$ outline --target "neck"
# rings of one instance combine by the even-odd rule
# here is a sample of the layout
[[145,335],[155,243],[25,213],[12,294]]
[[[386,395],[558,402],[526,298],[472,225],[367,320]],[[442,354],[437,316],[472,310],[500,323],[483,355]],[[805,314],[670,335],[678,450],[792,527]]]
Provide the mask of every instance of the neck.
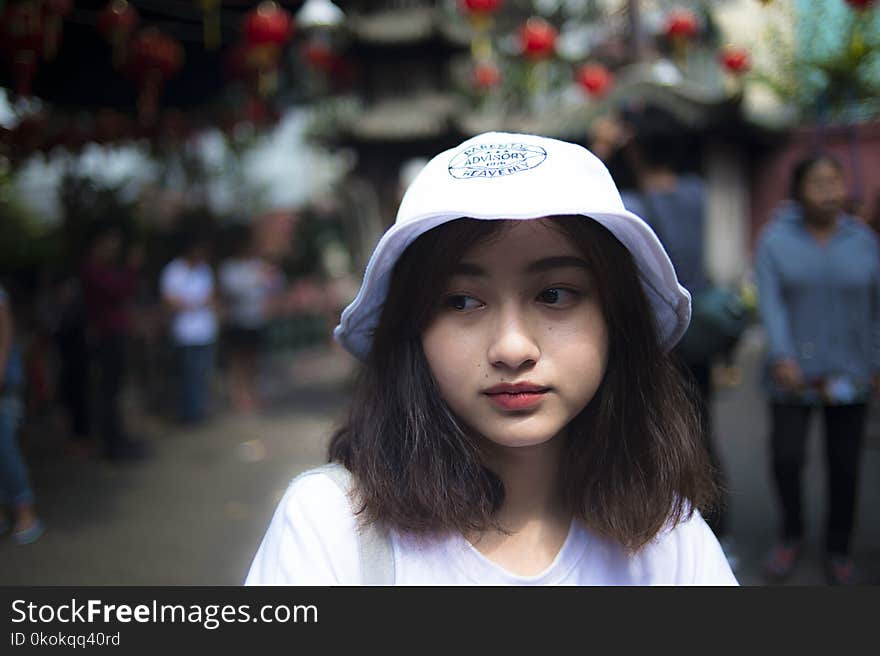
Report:
[[804,222],[807,229],[812,235],[822,241],[827,240],[837,227],[839,220],[837,215],[831,218],[823,216],[817,217],[804,213]]
[[525,447],[508,448],[491,445],[487,457],[488,464],[503,482],[505,491],[504,502],[497,515],[500,525],[507,530],[516,531],[531,523],[553,521],[567,523],[568,515],[564,510],[559,477],[562,436],[557,437],[540,445]]

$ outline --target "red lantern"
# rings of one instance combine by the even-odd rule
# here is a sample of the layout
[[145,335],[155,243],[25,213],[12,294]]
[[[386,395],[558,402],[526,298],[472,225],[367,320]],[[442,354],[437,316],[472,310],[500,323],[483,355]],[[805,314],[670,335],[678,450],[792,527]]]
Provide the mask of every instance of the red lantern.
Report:
[[846,0],[847,4],[854,9],[858,11],[865,11],[871,8],[875,4],[876,0]]
[[307,62],[316,69],[326,72],[331,72],[334,68],[336,64],[337,56],[332,47],[325,40],[319,39],[310,39],[303,47],[302,53]]
[[132,75],[140,86],[140,93],[138,103],[139,112],[144,122],[151,123],[157,114],[160,90],[165,80],[175,74],[183,64],[184,54],[182,47],[173,39],[163,34],[154,28],[147,28],[138,34],[132,44],[129,68]]
[[577,70],[576,79],[580,85],[590,96],[599,98],[605,96],[610,90],[613,85],[613,74],[604,66],[600,64],[585,64]]
[[15,79],[15,89],[17,94],[24,97],[30,96],[33,77],[35,76],[43,49],[43,26],[39,3],[27,1],[7,5],[2,15],[3,37],[2,42],[11,61]]
[[125,46],[134,29],[139,21],[137,10],[125,0],[111,0],[100,13],[97,20],[97,28],[110,42],[113,53],[113,61],[114,67],[119,68],[124,60],[125,56]]
[[529,19],[520,29],[519,34],[521,46],[524,54],[531,59],[544,59],[550,57],[554,53],[557,34],[556,29],[544,19],[534,17]]
[[258,72],[259,93],[264,96],[272,94],[277,86],[277,69],[282,47],[291,37],[293,32],[293,21],[290,14],[273,1],[263,2],[245,16],[243,29],[247,46],[246,57],[254,66]]
[[488,61],[484,61],[474,65],[472,73],[472,80],[474,85],[481,90],[487,90],[496,87],[502,81],[502,74],[500,69],[494,62]]
[[503,5],[503,0],[460,0],[459,5],[464,12],[470,15],[489,15],[494,13]]
[[244,31],[247,42],[257,45],[272,45],[280,47],[290,39],[293,33],[293,21],[291,15],[274,1],[263,2],[245,16]]
[[51,61],[55,56],[60,45],[62,33],[63,18],[69,14],[73,7],[73,0],[44,0],[43,10],[45,27],[44,38],[44,45],[43,54],[46,60]]
[[699,25],[697,20],[693,13],[685,10],[677,10],[670,13],[667,19],[665,31],[667,36],[675,41],[678,40],[688,41],[695,37],[699,31]]
[[719,61],[727,72],[735,75],[739,75],[743,74],[749,70],[751,64],[748,52],[742,48],[729,46],[722,49],[719,53]]

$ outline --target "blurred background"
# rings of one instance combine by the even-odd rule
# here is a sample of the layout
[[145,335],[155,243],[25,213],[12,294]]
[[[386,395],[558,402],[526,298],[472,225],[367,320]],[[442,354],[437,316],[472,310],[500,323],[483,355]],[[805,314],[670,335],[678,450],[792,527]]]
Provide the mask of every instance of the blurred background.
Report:
[[[736,290],[754,308],[753,252],[762,228],[787,196],[794,162],[815,151],[832,153],[843,166],[847,212],[876,232],[880,225],[880,13],[872,0],[315,0],[260,3],[250,0],[0,0],[0,301],[13,328],[18,372],[4,374],[6,477],[17,480],[0,540],[0,584],[240,584],[276,504],[292,476],[324,461],[327,439],[344,414],[356,363],[330,339],[340,311],[353,298],[372,247],[391,223],[404,188],[431,155],[485,129],[540,133],[601,149],[605,138],[626,130],[626,116],[650,105],[674,118],[682,171],[705,180],[705,237],[700,247],[709,278]],[[726,549],[741,583],[763,584],[762,561],[777,532],[777,511],[770,471],[767,404],[760,374],[767,339],[755,313],[743,336],[712,367],[714,438],[730,492]],[[880,581],[880,427],[871,404],[862,460],[853,551],[864,582]],[[809,552],[789,584],[825,584],[820,558],[827,488],[818,421],[811,429],[804,483]],[[613,149],[601,152],[621,189],[639,186],[633,161]]]

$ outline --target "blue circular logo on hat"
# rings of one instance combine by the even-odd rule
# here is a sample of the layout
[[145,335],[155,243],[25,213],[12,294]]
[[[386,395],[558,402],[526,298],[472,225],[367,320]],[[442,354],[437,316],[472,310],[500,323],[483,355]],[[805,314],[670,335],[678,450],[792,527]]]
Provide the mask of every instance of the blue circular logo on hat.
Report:
[[450,162],[448,169],[449,174],[455,179],[484,178],[497,178],[532,169],[543,163],[547,156],[546,150],[539,146],[517,143],[495,144],[488,143],[470,146],[454,156]]

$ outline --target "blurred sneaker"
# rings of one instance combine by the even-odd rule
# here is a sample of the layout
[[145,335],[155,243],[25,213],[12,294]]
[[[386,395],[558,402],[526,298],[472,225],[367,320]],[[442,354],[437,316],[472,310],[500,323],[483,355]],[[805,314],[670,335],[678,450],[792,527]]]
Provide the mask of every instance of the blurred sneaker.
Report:
[[800,556],[801,552],[801,546],[800,542],[784,541],[774,546],[765,562],[764,568],[764,572],[768,579],[780,582],[786,579],[791,575]]
[[838,554],[830,554],[826,563],[826,573],[830,584],[844,586],[857,584],[856,568],[852,558],[846,555]]

